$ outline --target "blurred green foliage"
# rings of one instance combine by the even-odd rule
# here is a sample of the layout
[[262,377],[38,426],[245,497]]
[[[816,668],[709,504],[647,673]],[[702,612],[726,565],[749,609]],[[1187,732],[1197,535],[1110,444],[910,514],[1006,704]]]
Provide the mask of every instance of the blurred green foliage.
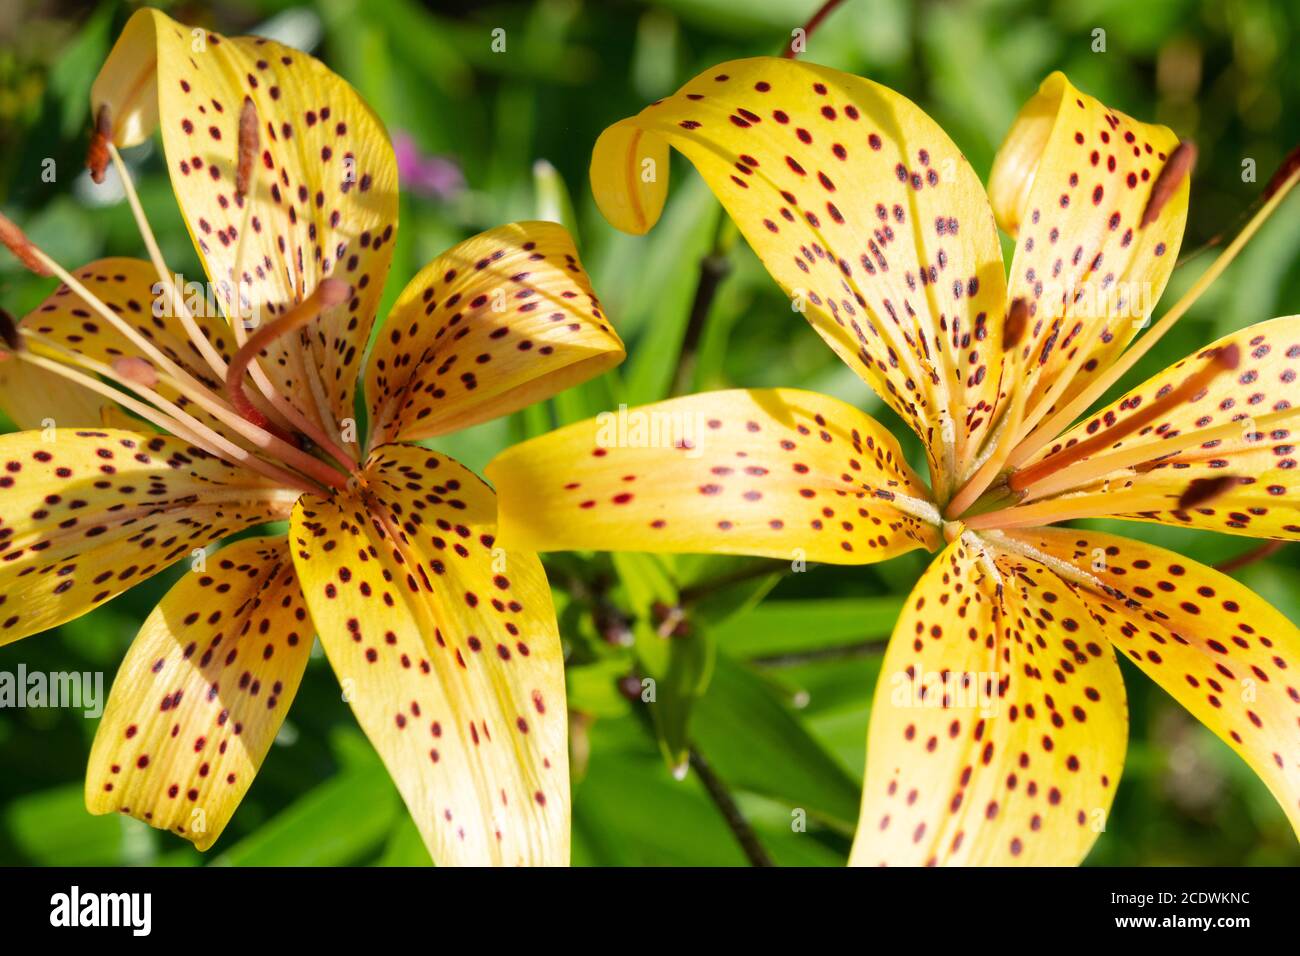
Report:
[[[813,0],[723,0],[472,2],[245,0],[163,4],[175,18],[230,33],[267,32],[308,48],[354,84],[393,131],[460,165],[467,187],[454,196],[405,195],[386,304],[425,261],[466,235],[511,220],[560,215],[569,220],[597,289],[630,350],[623,368],[539,407],[436,443],[477,470],[506,444],[615,405],[660,399],[671,382],[703,252],[708,249],[719,208],[690,168],[675,158],[675,184],[663,220],[647,238],[615,234],[597,214],[585,181],[590,147],[601,130],[722,59],[776,51],[817,5]],[[787,865],[841,865],[856,817],[870,701],[885,638],[926,557],[917,553],[867,568],[809,567],[804,574],[745,560],[560,555],[548,560],[568,656],[574,762],[573,861],[584,864],[743,864],[742,853],[694,774],[672,775],[692,741],[731,789],[773,859]],[[909,95],[939,121],[983,174],[1018,107],[1053,68],[1117,109],[1168,124],[1201,147],[1185,251],[1235,222],[1300,133],[1300,75],[1292,61],[1300,9],[1286,0],[983,0],[968,3],[849,0],[811,40],[806,58],[874,78]],[[132,820],[89,817],[81,806],[81,777],[96,723],[68,710],[0,710],[0,864],[428,864],[428,857],[386,774],[357,728],[318,649],[281,735],[229,829],[207,857]],[[0,1],[0,206],[65,265],[142,251],[125,203],[99,201],[82,174],[89,84],[133,4]],[[1098,864],[1300,864],[1300,851],[1281,811],[1243,763],[1126,663],[1132,726],[1127,764],[1108,827],[1089,860]],[[694,387],[787,385],[834,393],[908,433],[796,315],[746,247],[735,249],[700,345]],[[1300,199],[1292,198],[1224,278],[1141,365],[1144,376],[1232,329],[1291,311],[1300,299]],[[94,614],[0,650],[0,669],[93,670],[111,677],[138,625],[175,575],[155,577]],[[146,145],[129,156],[168,263],[192,277],[200,272],[158,155]],[[1291,549],[1243,570],[1240,576],[1294,620],[1300,618],[1300,572]],[[1247,549],[1249,542],[1199,532],[1097,522],[1212,563]],[[17,316],[34,307],[51,287],[0,260],[0,301]],[[658,604],[690,599],[690,637],[670,651],[658,635]],[[672,675],[653,712],[629,699],[628,676]],[[1208,262],[1206,255],[1177,272],[1165,300],[1170,303]],[[506,29],[507,51],[492,52],[491,30]],[[1254,160],[1261,183],[1243,181],[1244,161]],[[791,828],[797,809],[807,812],[807,832]],[[40,176],[48,159],[58,171],[52,184]],[[1097,29],[1105,31],[1106,52],[1094,52]]]

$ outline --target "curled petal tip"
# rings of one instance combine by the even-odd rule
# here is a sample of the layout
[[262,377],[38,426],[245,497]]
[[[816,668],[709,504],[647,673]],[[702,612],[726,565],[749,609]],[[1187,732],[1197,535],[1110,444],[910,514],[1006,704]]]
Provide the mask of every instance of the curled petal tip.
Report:
[[1157,177],[1140,221],[1140,227],[1145,228],[1156,220],[1164,207],[1177,190],[1184,178],[1189,176],[1196,162],[1197,150],[1194,143],[1190,141],[1182,141],[1171,153]]
[[1180,496],[1178,500],[1178,507],[1184,510],[1201,506],[1219,497],[1236,485],[1239,481],[1238,476],[1228,475],[1209,478],[1197,478],[1192,480]]

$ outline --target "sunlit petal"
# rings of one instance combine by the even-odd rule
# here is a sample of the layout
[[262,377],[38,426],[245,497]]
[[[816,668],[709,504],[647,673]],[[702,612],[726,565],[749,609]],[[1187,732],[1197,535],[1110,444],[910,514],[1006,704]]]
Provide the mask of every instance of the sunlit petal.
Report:
[[144,623],[118,673],[95,739],[86,780],[86,804],[91,813],[121,812],[181,835],[205,850],[217,840],[245,794],[282,723],[304,672],[313,637],[284,536],[247,538],[223,548],[203,565],[184,574]]
[[935,560],[911,594],[886,651],[872,709],[862,810],[850,861],[859,865],[1074,865],[1082,861],[1104,826],[1124,760],[1128,719],[1125,693],[1114,653],[1074,588],[1044,565],[1015,555],[981,551],[979,544],[960,538]]
[[604,214],[619,228],[639,234],[653,225],[663,201],[668,175],[667,144],[681,150],[702,174],[775,279],[839,356],[865,379],[922,436],[936,465],[954,454],[971,456],[988,428],[1001,383],[1001,327],[1005,305],[1004,268],[991,210],[979,178],[946,134],[910,100],[871,81],[809,63],[757,57],[722,64],[689,81],[681,90],[605,131],[596,144],[591,170],[593,190]]
[[113,430],[52,429],[48,432],[29,431],[0,436],[0,646],[76,617],[186,556],[235,531],[284,516],[295,496],[271,485],[250,470],[235,468],[174,438]]
[[487,474],[499,491],[502,539],[509,546],[545,551],[579,549],[733,553],[849,564],[870,563],[921,547],[934,549],[941,540],[937,525],[918,518],[918,511],[933,510],[926,489],[906,463],[892,434],[867,415],[836,399],[795,389],[717,391],[602,415],[512,447],[489,464]]
[[495,497],[482,481],[454,461],[415,446],[388,445],[374,451],[356,491],[341,493],[328,500],[305,497],[293,511],[290,536],[293,556],[318,634],[355,715],[388,767],[435,861],[440,864],[566,864],[569,851],[569,790],[563,662],[551,596],[541,564],[533,553],[496,547]]
[[[332,426],[353,414],[353,386],[389,265],[397,216],[397,173],[392,148],[379,121],[349,85],[310,56],[263,38],[229,38],[178,24],[158,10],[137,11],[128,22],[94,84],[91,98],[94,111],[107,107],[113,141],[121,147],[139,143],[161,128],[168,169],[182,212],[218,296],[227,307],[232,303],[237,280],[245,316],[265,322],[307,296],[328,275],[350,283],[354,295],[296,334],[274,344],[261,362],[268,376],[304,415]],[[248,197],[236,195],[240,115],[246,97],[257,109],[259,140]],[[245,246],[239,277],[232,277],[241,240]]]
[[567,231],[555,222],[523,222],[496,228],[463,242],[431,262],[408,284],[383,324],[369,360],[365,388],[371,404],[372,447],[392,441],[427,438],[512,412],[595,376],[623,360],[623,344],[606,319]]

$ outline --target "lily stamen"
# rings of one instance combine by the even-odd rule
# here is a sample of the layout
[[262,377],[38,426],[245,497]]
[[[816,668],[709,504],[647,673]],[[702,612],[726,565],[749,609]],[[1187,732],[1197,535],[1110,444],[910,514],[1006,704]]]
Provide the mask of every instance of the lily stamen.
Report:
[[239,432],[259,448],[277,456],[286,463],[330,487],[342,487],[347,479],[345,475],[297,448],[294,444],[255,424],[253,420],[237,413],[163,353],[137,330],[107,306],[75,277],[38,248],[7,218],[0,214],[0,237],[11,249],[20,248],[24,254],[14,253],[26,264],[28,256],[39,268],[36,274],[56,276],[84,303],[123,334],[151,360],[157,368],[170,376],[180,392],[208,412]]
[[[229,276],[231,282],[227,311],[236,341],[241,348],[247,343],[248,332],[244,316],[244,284],[243,267],[254,203],[247,200],[254,187],[255,160],[260,144],[259,120],[256,106],[251,98],[246,97],[240,115],[238,157],[236,179],[236,201],[243,209],[236,244],[234,263]],[[281,434],[286,436],[294,428],[350,470],[357,464],[356,457],[337,443],[320,427],[281,395],[258,362],[250,362],[247,367],[254,383],[274,414],[278,415]]]
[[111,145],[112,131],[111,113],[107,104],[102,104],[96,115],[96,123],[88,149],[86,165],[94,184],[102,184],[109,159],[109,150]]
[[180,321],[187,336],[212,371],[220,378],[224,377],[227,365],[207,337],[202,334],[176,286],[174,275],[166,265],[155,236],[149,224],[131,177],[130,172],[116,147],[110,142],[105,146],[121,180],[125,195],[150,259],[158,276],[158,288],[162,290],[173,313]]
[[1185,178],[1189,176],[1196,162],[1197,152],[1195,145],[1189,141],[1182,141],[1172,152],[1155,180],[1140,222],[1140,228],[1146,228],[1158,219],[1161,211]]
[[[246,419],[261,428],[266,429],[270,424],[265,416],[253,403],[244,390],[244,377],[255,357],[263,352],[270,343],[283,336],[296,331],[317,318],[324,311],[346,300],[351,291],[348,284],[339,279],[325,278],[308,297],[275,320],[263,326],[243,344],[232,360],[226,378],[226,391],[235,410]],[[343,464],[351,459],[344,458]]]
[[[188,441],[210,454],[245,466],[289,487],[316,491],[320,488],[304,482],[302,478],[242,448],[154,390],[144,379],[142,366],[148,366],[147,361],[134,356],[118,360],[111,366],[66,348],[38,333],[23,328],[19,339],[29,339],[58,354],[61,361],[34,354],[30,349],[16,349],[15,354],[21,359],[111,399],[157,427]],[[138,398],[86,373],[91,372],[129,389]],[[120,363],[131,363],[126,373],[122,373]],[[155,383],[160,376],[150,367]],[[165,382],[175,387],[175,383],[164,377]]]
[[1104,372],[1098,376],[1075,397],[1028,432],[1010,456],[1007,463],[1013,468],[1028,460],[1041,448],[1060,434],[1130,370],[1172,327],[1219,277],[1300,180],[1300,165],[1296,165],[1238,235],[1174,306]]
[[1099,431],[1096,435],[1071,447],[1063,448],[1032,466],[1012,473],[1008,476],[1008,486],[1014,491],[1026,491],[1038,481],[1110,447],[1125,437],[1136,432],[1176,407],[1185,403],[1201,392],[1223,371],[1235,369],[1240,361],[1240,349],[1235,343],[1217,351],[1201,368],[1190,376],[1180,385],[1114,425]]
[[[1202,456],[1219,456],[1235,450],[1235,446],[1224,446],[1224,440],[1239,437],[1247,444],[1253,440],[1244,431],[1245,420],[1237,420],[1191,433],[1166,436],[1156,446],[1146,445],[1121,449],[1084,460],[1067,472],[1043,479],[1027,490],[1022,503],[1040,500],[1074,488],[1082,488],[1096,480],[1129,469],[1138,472],[1150,471],[1161,464],[1176,459],[1182,463]],[[1300,417],[1300,407],[1271,413],[1254,420],[1254,441],[1262,441],[1266,429],[1283,422],[1291,422]]]

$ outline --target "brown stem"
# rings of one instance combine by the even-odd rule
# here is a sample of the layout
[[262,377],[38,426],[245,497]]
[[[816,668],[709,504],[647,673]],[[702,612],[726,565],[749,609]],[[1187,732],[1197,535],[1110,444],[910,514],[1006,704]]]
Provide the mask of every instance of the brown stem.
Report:
[[1258,561],[1265,559],[1276,553],[1288,542],[1280,540],[1273,540],[1265,542],[1257,547],[1218,564],[1214,565],[1215,569],[1225,574],[1229,574]]
[[[690,388],[695,373],[699,343],[718,287],[731,270],[731,260],[715,236],[713,247],[700,261],[700,273],[679,354],[678,362],[669,395],[675,396],[685,394]],[[718,235],[727,220],[725,210],[720,215]]]
[[[813,33],[833,10],[840,6],[843,0],[826,0],[806,23],[803,28],[804,38],[805,44]],[[794,59],[798,54],[793,50],[792,44],[787,43],[782,54],[784,58]]]
[[748,821],[740,810],[726,786],[716,775],[708,763],[693,745],[689,752],[689,761],[740,846],[751,866],[758,867],[771,867],[775,866]]

